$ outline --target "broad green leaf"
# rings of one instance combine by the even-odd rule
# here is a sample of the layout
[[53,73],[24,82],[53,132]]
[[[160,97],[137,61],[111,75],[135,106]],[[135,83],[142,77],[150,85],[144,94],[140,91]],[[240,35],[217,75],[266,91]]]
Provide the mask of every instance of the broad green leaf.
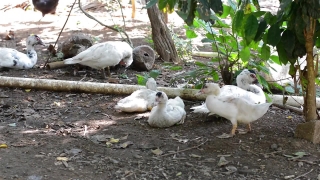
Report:
[[226,18],[230,13],[231,7],[226,5],[223,5],[223,12],[220,17],[221,18]]
[[274,14],[273,16],[270,12],[267,12],[264,17],[265,21],[266,19],[267,24],[272,25],[276,23],[277,22],[277,18]]
[[277,46],[277,45],[279,42],[281,38],[281,32],[278,24],[276,24],[272,25],[269,29],[268,34],[268,44],[272,45],[273,46]]
[[284,31],[281,38],[282,43],[284,47],[284,48],[289,55],[292,56],[293,51],[295,47],[295,35],[292,31],[287,29],[287,30]]
[[177,71],[177,70],[181,70],[183,68],[180,66],[174,66],[170,67],[170,70]]
[[159,1],[157,0],[150,0],[146,5],[146,7],[147,9],[151,7],[157,3]]
[[244,11],[242,10],[238,10],[240,11],[237,11],[234,20],[233,18],[232,27],[232,32],[234,33],[239,32],[237,33],[241,32],[242,23],[244,18]]
[[259,11],[251,13],[256,17],[258,18],[264,15],[265,14],[267,13],[264,11]]
[[261,48],[261,53],[260,58],[264,60],[268,60],[270,57],[270,47],[268,45],[264,44],[263,45]]
[[246,33],[244,33],[246,41],[247,44],[251,44],[250,43],[254,38],[256,35],[258,28],[258,22],[255,16],[251,14],[247,19],[244,27],[245,28],[244,31]]
[[168,0],[159,0],[158,5],[158,6],[160,10],[164,10],[166,7],[168,3]]
[[256,35],[254,39],[256,41],[260,41],[267,27],[267,23],[266,23],[265,19],[261,19],[263,20],[260,20],[258,28]]
[[187,29],[186,32],[186,37],[190,39],[198,37],[197,36],[197,35],[193,30]]
[[279,65],[283,65],[282,64],[279,59],[279,56],[272,55],[271,57],[270,55],[270,59],[275,63]]
[[284,90],[284,88],[280,85],[276,83],[274,83],[271,85],[283,92]]
[[137,74],[136,73],[137,79],[138,86],[139,85],[145,85],[147,80],[148,79],[144,76]]
[[257,77],[259,82],[262,86],[268,90],[268,92],[270,92],[271,93],[268,82],[264,79],[265,78],[257,74]]
[[201,62],[197,61],[196,60],[195,65],[196,65],[200,67],[207,67],[207,65]]
[[219,79],[219,74],[214,70],[213,69],[211,74],[214,81],[218,81]]
[[160,71],[158,70],[151,70],[149,74],[149,76],[155,79],[160,75]]
[[283,42],[279,42],[276,47],[277,47],[277,50],[280,62],[283,64],[287,64],[289,60],[289,59],[282,43]]
[[250,48],[248,47],[243,48],[240,52],[240,58],[241,58],[243,62],[247,62],[250,58]]

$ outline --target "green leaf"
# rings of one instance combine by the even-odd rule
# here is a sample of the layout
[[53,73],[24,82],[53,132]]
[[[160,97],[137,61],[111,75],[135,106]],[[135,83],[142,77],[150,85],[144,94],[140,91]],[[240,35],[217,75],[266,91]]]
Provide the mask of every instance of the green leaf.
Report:
[[246,41],[247,44],[251,44],[250,43],[254,38],[256,35],[258,28],[259,25],[257,20],[255,16],[251,14],[250,14],[245,24],[244,31],[246,33],[244,33]]
[[218,81],[219,79],[219,74],[214,70],[212,70],[211,74],[213,78],[214,81]]
[[269,59],[273,60],[271,61],[279,65],[283,65],[282,64],[279,59],[279,56],[273,55],[269,57],[271,58]]
[[270,92],[271,92],[269,86],[268,82],[265,80],[265,78],[257,74],[257,78],[260,84]]
[[250,58],[250,48],[248,47],[243,48],[240,52],[240,58],[241,58],[243,62],[247,62]]
[[232,32],[234,33],[239,32],[237,33],[241,32],[242,22],[244,18],[244,11],[242,10],[238,10],[240,11],[237,11],[234,20],[233,18],[232,27]]
[[146,7],[147,9],[151,7],[157,3],[159,1],[157,0],[150,0],[146,5]]
[[186,32],[186,37],[189,39],[196,38],[197,36],[197,35],[193,30],[187,29]]
[[137,79],[138,86],[139,85],[145,85],[147,81],[147,77],[137,74],[136,73]]
[[277,47],[277,50],[280,62],[284,64],[287,64],[289,60],[289,59],[282,43],[283,42],[279,42],[276,47]]
[[272,25],[276,23],[277,22],[277,18],[274,14],[273,16],[270,12],[267,12],[264,17],[265,21],[266,19],[267,24]]
[[226,5],[223,5],[223,12],[220,17],[221,18],[226,18],[230,13],[231,7]]
[[177,71],[177,70],[181,70],[183,68],[180,66],[174,66],[170,67],[170,70]]
[[200,67],[207,67],[207,65],[199,61],[196,61],[195,64],[196,65]]
[[279,42],[281,38],[281,32],[278,24],[276,24],[272,25],[269,29],[268,34],[267,40],[268,38],[268,44],[272,45],[273,46],[277,46],[277,45]]
[[158,70],[151,70],[149,74],[149,76],[155,79],[160,75],[160,71]]
[[295,35],[292,31],[287,29],[287,30],[284,31],[281,38],[282,43],[288,55],[292,56],[293,51],[295,47]]
[[260,20],[257,32],[255,37],[254,38],[255,41],[260,41],[263,35],[263,34],[265,31],[267,27],[267,23],[265,19],[261,19],[263,20]]
[[261,49],[261,53],[260,58],[264,60],[268,60],[270,57],[270,47],[268,45],[264,44],[263,45]]
[[158,4],[158,8],[161,10],[165,9],[168,3],[168,0],[159,0]]

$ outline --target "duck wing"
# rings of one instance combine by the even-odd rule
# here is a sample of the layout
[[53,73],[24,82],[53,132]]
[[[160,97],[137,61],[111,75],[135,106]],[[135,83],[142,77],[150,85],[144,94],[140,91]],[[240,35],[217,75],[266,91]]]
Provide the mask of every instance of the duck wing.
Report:
[[30,58],[25,54],[18,51],[14,49],[8,48],[0,48],[0,67],[16,68],[20,68],[21,65],[20,64],[24,62],[28,63],[29,61],[30,63]]

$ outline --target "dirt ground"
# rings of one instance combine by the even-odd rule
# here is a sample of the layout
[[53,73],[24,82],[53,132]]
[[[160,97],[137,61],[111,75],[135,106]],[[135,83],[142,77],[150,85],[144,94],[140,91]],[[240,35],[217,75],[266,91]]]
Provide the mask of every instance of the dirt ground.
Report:
[[[89,179],[233,179],[241,180],[250,179],[258,180],[275,179],[320,179],[320,146],[301,139],[293,138],[296,124],[304,122],[303,117],[292,112],[273,107],[260,119],[252,124],[253,132],[246,134],[237,134],[234,138],[226,139],[221,139],[216,136],[231,131],[231,125],[229,121],[217,117],[191,113],[189,108],[199,102],[185,101],[187,114],[185,124],[163,129],[151,128],[147,123],[147,117],[134,119],[141,114],[133,113],[121,113],[114,110],[115,103],[122,97],[113,95],[89,94],[70,92],[54,92],[15,88],[0,88],[0,148],[0,179],[19,179],[23,180],[62,179],[84,180]],[[26,36],[31,33],[39,35],[46,44],[53,44],[67,16],[67,6],[60,5],[57,15],[48,15],[40,20],[42,13],[17,9],[0,12],[0,35],[2,39],[0,46],[13,47],[20,51],[24,50]],[[49,55],[45,47],[37,47],[39,60],[36,68],[28,70],[12,70],[0,72],[2,76],[54,79],[76,81],[106,82],[100,79],[99,71],[90,71],[79,76],[74,76],[72,66],[54,70],[46,70],[41,68]],[[97,24],[80,13],[75,11],[72,15],[61,37],[61,42],[74,32],[84,32],[100,38],[100,42],[120,39],[117,34]],[[137,19],[131,20],[131,10],[126,8],[128,32],[135,46],[146,44],[150,33],[146,10],[137,9]],[[169,80],[174,76],[172,72],[162,67],[161,61],[157,61],[155,68],[161,70],[162,74],[157,80],[164,86],[169,86]],[[126,71],[129,79],[119,79],[118,83],[129,84],[137,84],[136,74],[143,74],[130,69]],[[11,41],[2,40],[8,30],[14,30],[17,38]],[[109,14],[105,12],[91,14],[111,24]],[[182,22],[171,15],[170,22],[178,26]],[[183,71],[189,71],[195,65],[185,64]],[[112,78],[118,79],[117,75],[112,70]]]

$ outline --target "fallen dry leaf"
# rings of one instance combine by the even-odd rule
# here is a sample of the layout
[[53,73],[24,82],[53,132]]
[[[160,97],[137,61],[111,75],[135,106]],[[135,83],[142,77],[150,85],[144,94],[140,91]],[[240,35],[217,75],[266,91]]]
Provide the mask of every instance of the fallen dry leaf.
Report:
[[158,148],[157,149],[151,150],[153,154],[158,155],[164,154],[163,153],[163,151]]

